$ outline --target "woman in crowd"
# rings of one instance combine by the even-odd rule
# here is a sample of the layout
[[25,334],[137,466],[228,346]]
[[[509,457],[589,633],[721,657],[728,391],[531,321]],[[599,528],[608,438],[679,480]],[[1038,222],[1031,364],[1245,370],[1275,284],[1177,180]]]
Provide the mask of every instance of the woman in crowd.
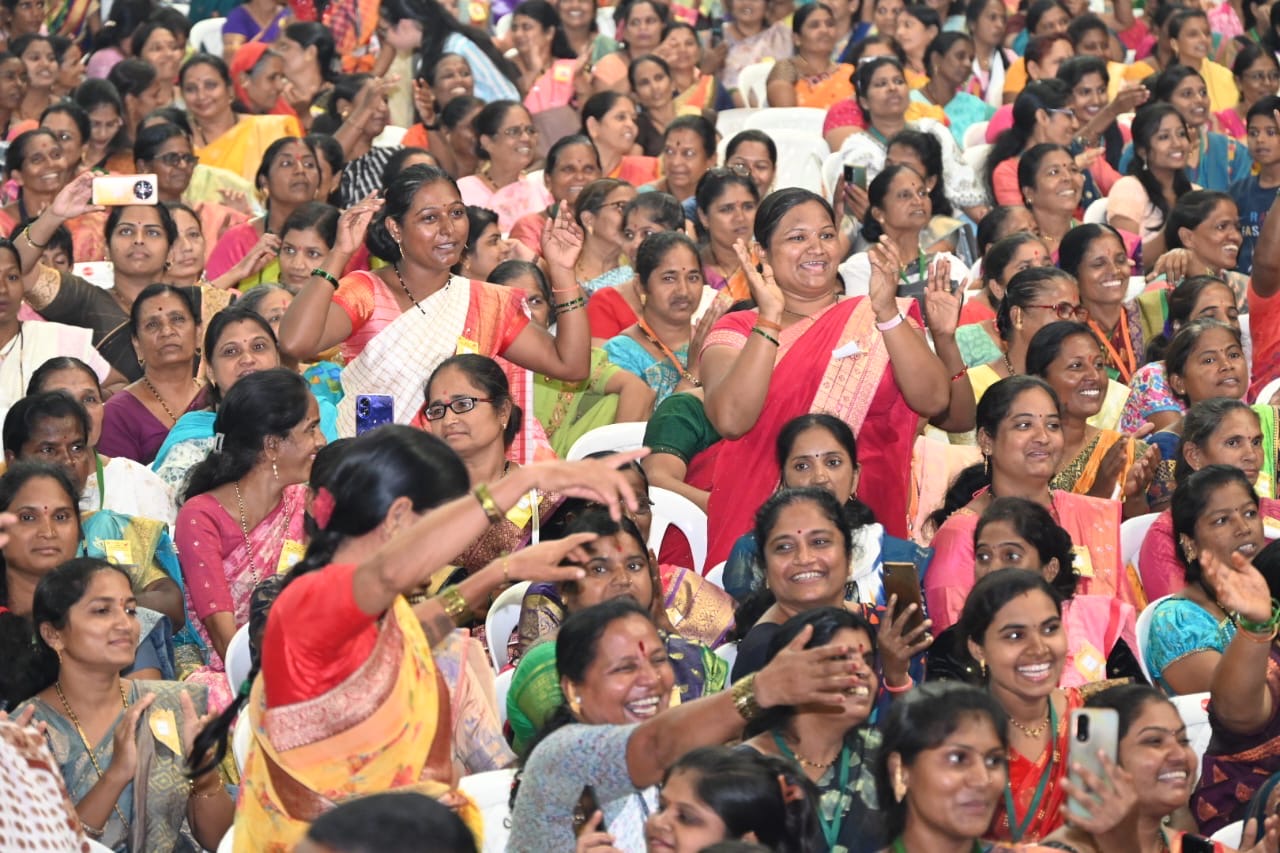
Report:
[[1108,375],[1126,384],[1141,364],[1145,363],[1146,341],[1154,337],[1150,321],[1135,300],[1126,300],[1131,264],[1123,238],[1112,226],[1090,223],[1073,228],[1063,239],[1059,248],[1059,266],[1077,278],[1081,303],[1087,312],[1086,323],[1101,342]]
[[[835,216],[826,201],[807,191],[792,188],[773,193],[761,203],[753,228],[767,275],[754,272],[744,244],[738,250],[758,309],[725,314],[708,337],[700,365],[708,418],[721,435],[737,439],[720,451],[709,505],[713,531],[707,559],[712,564],[726,558],[734,540],[748,527],[751,510],[770,490],[774,471],[761,469],[781,427],[793,417],[813,409],[842,415],[873,449],[861,463],[868,502],[893,535],[905,534],[907,465],[914,431],[900,429],[912,411],[933,418],[948,408],[949,394],[944,367],[923,341],[915,306],[905,309],[914,318],[908,324],[895,298],[897,276],[904,260],[887,240],[872,249],[874,269],[868,296],[841,300],[836,281]],[[828,356],[855,338],[864,356],[852,364]],[[880,402],[867,408],[873,395]],[[863,382],[861,395],[852,390]]]
[[661,160],[664,176],[644,189],[669,193],[684,204],[694,197],[698,183],[707,170],[715,165],[717,155],[715,145],[716,137],[714,125],[703,116],[688,115],[676,118],[667,127],[663,135]]
[[[1205,80],[1198,73],[1184,65],[1173,65],[1158,76],[1152,89],[1152,101],[1172,104],[1186,122],[1190,143],[1187,165],[1192,182],[1204,188],[1224,191],[1233,183],[1251,172],[1252,159],[1244,145],[1211,129],[1211,101]],[[1221,69],[1227,73],[1233,99],[1239,96],[1226,69]],[[1122,158],[1122,167],[1126,165]]]
[[[286,219],[299,207],[310,202],[315,198],[320,179],[320,174],[315,151],[302,138],[284,137],[269,145],[255,176],[255,187],[266,196],[266,214],[228,229],[210,252],[205,274],[211,278],[218,278],[251,254],[271,256],[278,252],[280,231]],[[256,274],[238,283],[239,289],[247,289],[264,281],[277,280],[280,274],[278,261],[273,258],[264,266],[251,262],[259,268]]]
[[[590,372],[584,381],[567,382],[540,375],[534,379],[534,414],[545,430],[553,450],[563,458],[578,438],[595,428],[609,424],[647,420],[654,407],[654,393],[642,379],[610,362],[603,349],[593,346]],[[489,282],[524,290],[532,321],[545,327],[550,326],[553,295],[542,271],[535,263],[519,260],[508,260],[499,265],[489,276]]]
[[757,62],[790,58],[794,52],[794,37],[784,21],[772,22],[768,17],[768,3],[764,0],[732,0],[724,5],[726,21],[724,28],[724,42],[728,47],[723,68],[720,75],[722,84],[732,93],[735,105],[741,107],[746,106],[745,94],[738,90],[738,78],[742,69]]
[[1280,63],[1275,56],[1249,39],[1239,50],[1232,65],[1232,74],[1241,98],[1233,106],[1215,112],[1214,118],[1224,135],[1237,140],[1245,140],[1247,136],[1246,124],[1248,111],[1263,97],[1276,94],[1280,87]]
[[1239,329],[1239,313],[1234,292],[1221,279],[1210,276],[1189,276],[1169,291],[1166,300],[1166,329],[1147,345],[1147,357],[1153,360],[1139,368],[1129,382],[1132,392],[1126,402],[1121,421],[1121,431],[1134,434],[1146,423],[1153,423],[1158,431],[1176,422],[1184,412],[1183,405],[1169,390],[1165,373],[1164,356],[1172,339],[1181,328],[1193,320],[1214,319]]
[[169,251],[165,276],[168,281],[180,287],[202,285],[219,290],[232,290],[243,280],[254,280],[275,259],[269,246],[264,244],[255,246],[242,258],[219,276],[210,281],[205,280],[206,264],[206,245],[201,219],[194,209],[181,202],[164,203],[173,220],[177,235]]
[[125,126],[134,134],[145,116],[153,110],[163,106],[161,86],[154,67],[140,59],[131,58],[118,63],[112,70],[107,79],[120,94],[124,107]]
[[[559,849],[572,843],[571,814],[586,783],[593,787],[614,847],[634,851],[642,848],[644,817],[656,804],[655,787],[668,767],[693,747],[721,743],[739,735],[745,721],[770,708],[818,703],[844,705],[847,691],[861,685],[863,678],[849,674],[848,647],[837,644],[802,650],[810,635],[806,629],[763,670],[734,684],[734,689],[668,708],[673,677],[670,661],[647,612],[624,597],[573,614],[561,628],[557,644],[557,664],[567,701],[552,716],[525,763],[512,814],[511,850],[524,852],[552,845]],[[626,695],[602,690],[617,667],[626,667],[632,688]]]
[[208,664],[187,677],[208,687],[210,708],[220,711],[231,703],[233,693],[227,682],[224,659],[233,634],[248,621],[250,597],[258,582],[274,574],[287,572],[303,556],[305,501],[312,459],[326,441],[319,428],[318,404],[299,375],[279,368],[259,372],[234,385],[220,406],[213,426],[219,436],[210,455],[189,473],[174,536],[183,568],[190,621],[208,650]]
[[1172,48],[1178,64],[1197,73],[1206,86],[1211,111],[1215,113],[1230,108],[1238,102],[1240,94],[1230,70],[1208,58],[1213,42],[1208,17],[1203,10],[1186,10],[1175,14],[1168,21],[1167,28]]
[[963,145],[966,130],[973,124],[990,120],[996,109],[977,96],[963,89],[972,75],[975,51],[973,38],[962,32],[945,32],[928,42],[924,55],[924,63],[929,72],[927,83],[911,92],[912,100],[936,105],[943,109],[949,121],[951,132],[958,145]]
[[159,15],[133,32],[131,43],[133,55],[153,66],[159,86],[158,101],[162,104],[173,104],[178,97],[177,80],[187,43],[189,33],[182,27],[190,25],[184,22],[180,24]]
[[704,312],[695,329],[691,318],[702,305],[705,288],[700,259],[695,244],[681,232],[668,232],[649,237],[641,244],[635,261],[642,306],[637,322],[606,342],[604,349],[610,361],[642,378],[656,393],[655,405],[672,393],[702,387],[696,355],[700,352],[714,323],[727,307],[728,302],[719,300]]
[[[988,833],[998,839],[1024,843],[1041,840],[1062,825],[1066,810],[1066,759],[1070,712],[1084,703],[1079,688],[1059,688],[1067,650],[1067,636],[1062,627],[1061,599],[1057,590],[1038,574],[1017,569],[1002,569],[987,575],[974,586],[965,603],[958,625],[970,653],[986,676],[987,689],[1008,716],[1013,727],[1009,743],[1007,798],[998,808]],[[1025,626],[1025,632],[1008,629],[1013,624]]]
[[661,31],[670,18],[670,12],[667,5],[649,0],[626,0],[614,7],[613,18],[615,22],[619,49],[599,59],[591,68],[592,91],[613,90],[621,93],[627,91],[629,64],[642,56],[654,53],[661,40]]
[[[343,395],[341,384],[341,366],[331,360],[319,361],[306,366],[286,356],[280,356],[280,365],[301,374],[319,403],[322,433],[330,440],[336,439],[336,407]],[[273,336],[277,333],[279,325],[295,295],[284,286],[267,284],[252,289],[237,301],[237,305],[257,315],[266,322]],[[313,248],[306,251],[325,252],[325,243],[318,248]],[[336,227],[337,211],[331,209],[332,221]],[[286,228],[286,235],[290,235],[291,229]]]
[[1124,516],[1132,517],[1161,509],[1167,497],[1168,482],[1153,484],[1160,457],[1159,449],[1112,429],[1098,429],[1088,423],[1102,411],[1108,387],[1108,379],[1101,345],[1092,331],[1081,323],[1060,321],[1047,325],[1035,334],[1028,348],[1027,373],[1045,380],[1061,400],[1059,425],[1063,436],[1063,450],[1059,468],[1049,487],[1107,499],[1119,499],[1124,505]]
[[[603,510],[586,509],[565,527],[566,534],[589,533],[598,536],[568,560],[585,571],[585,577],[554,585],[540,584],[529,589],[521,616],[520,641],[525,647],[507,696],[507,708],[516,751],[523,755],[551,716],[565,701],[556,667],[556,631],[567,617],[605,601],[624,597],[637,603],[655,624],[672,662],[675,689],[681,703],[724,690],[729,673],[728,664],[695,638],[687,638],[673,629],[665,604],[666,598],[656,561],[650,556],[644,534],[629,517],[615,523]],[[724,612],[722,630],[731,617]],[[648,495],[639,493],[643,503]]]
[[935,557],[924,580],[924,594],[936,634],[955,622],[973,586],[973,530],[980,515],[996,497],[1024,497],[1050,509],[1075,542],[1081,543],[1089,553],[1090,570],[1081,570],[1083,593],[1112,595],[1129,604],[1139,600],[1118,558],[1121,504],[1114,501],[1052,489],[1049,484],[1059,468],[1063,450],[1060,404],[1051,386],[1035,376],[1013,376],[993,384],[977,404],[978,444],[985,461],[975,483],[982,487],[974,498],[944,521],[934,538]]
[[514,243],[504,237],[499,225],[499,215],[492,210],[470,205],[467,207],[468,223],[468,236],[462,258],[453,272],[471,279],[490,282],[490,274],[497,265],[511,258],[515,251]]
[[[447,444],[461,459],[472,482],[494,482],[520,467],[509,458],[513,441],[521,432],[525,414],[512,397],[506,375],[500,365],[488,356],[465,352],[444,360],[435,369],[425,384],[425,399],[421,412],[427,429]],[[499,555],[510,553],[528,542],[563,499],[560,495],[536,493],[525,497],[500,520],[495,522],[473,545],[450,563],[473,574]]]
[[68,99],[64,99],[55,102],[43,111],[40,117],[40,127],[53,131],[62,148],[69,175],[78,174],[84,167],[84,147],[88,141],[91,130],[87,113],[74,102]]
[[762,199],[772,191],[777,170],[778,154],[776,144],[770,136],[759,130],[750,129],[738,132],[728,143],[725,150],[725,167],[750,178],[756,186],[759,198]]
[[[562,557],[589,537],[576,537],[523,550],[495,562],[458,585],[411,607],[404,599],[486,529],[490,514],[501,514],[531,489],[554,490],[599,500],[616,512],[622,503],[634,507],[634,497],[611,466],[626,461],[625,454],[605,460],[525,466],[489,486],[476,486],[485,503],[470,493],[465,467],[441,441],[412,428],[388,426],[354,439],[343,450],[311,510],[317,526],[303,561],[293,568],[271,610],[262,647],[262,678],[256,678],[246,706],[254,721],[255,745],[241,775],[246,804],[237,812],[236,838],[254,849],[293,844],[306,829],[270,783],[267,760],[289,773],[305,791],[336,803],[367,793],[409,786],[438,795],[453,787],[447,710],[430,649],[452,634],[454,619],[487,602],[491,593],[504,582],[563,580],[579,576],[579,569],[557,567]],[[278,719],[300,725],[325,755],[352,749],[373,757],[353,773],[280,736],[272,724]],[[351,678],[360,688],[335,707],[349,708],[350,716],[300,720],[299,702],[337,696]],[[213,748],[212,762],[224,756],[231,723],[244,701],[238,698],[201,736],[198,746]],[[374,648],[390,655],[386,668],[361,667]],[[474,828],[477,818],[472,808],[463,808]]]
[[1008,12],[1007,7],[995,0],[970,0],[965,6],[965,17],[968,29],[974,43],[974,58],[969,85],[974,87],[975,93],[993,108],[1002,105],[1005,76],[1015,60],[1013,52],[1004,46]]
[[[643,240],[657,232],[683,230],[685,226],[685,211],[674,197],[665,193],[650,192],[637,195],[622,209],[621,249],[630,257],[635,257]],[[588,303],[588,313],[593,345],[599,346],[636,323],[643,308],[638,282],[632,270],[630,277],[615,285],[601,287],[593,293]],[[610,273],[606,267],[605,274],[615,281],[621,278],[619,273]],[[625,187],[620,186],[614,191],[620,196],[626,193]],[[608,214],[611,208],[601,207],[601,214]],[[588,245],[596,238],[589,235]],[[584,246],[584,254],[590,250]]]
[[502,232],[507,234],[521,217],[546,208],[553,201],[546,188],[527,180],[525,172],[536,157],[537,130],[527,109],[515,101],[497,101],[486,105],[475,118],[474,124],[477,141],[476,151],[482,163],[480,173],[460,179],[458,185],[465,203],[497,211]]
[[232,823],[234,804],[215,770],[189,779],[186,764],[195,755],[194,738],[206,719],[204,691],[170,681],[133,681],[118,674],[133,662],[138,631],[137,603],[125,572],[99,559],[83,558],[70,561],[43,578],[36,591],[32,612],[42,687],[25,707],[34,707],[34,720],[46,727],[54,756],[88,834],[112,848],[129,845],[131,837],[148,849],[165,850],[192,844],[207,848],[216,845]]
[[834,18],[830,8],[820,2],[799,7],[793,16],[792,27],[796,47],[793,57],[778,59],[767,79],[768,105],[775,107],[799,106],[826,109],[854,94],[852,79],[855,69],[852,65],[836,63],[832,58],[835,42]]
[[[1072,96],[1071,107],[1078,117],[1081,132],[1071,145],[1073,154],[1082,154],[1091,148],[1101,148],[1101,155],[1113,169],[1119,164],[1128,135],[1119,126],[1118,117],[1145,103],[1146,91],[1142,87],[1122,88],[1112,98],[1108,95],[1122,84],[1113,80],[1113,71],[1118,73],[1122,67],[1110,66],[1103,58],[1093,55],[1079,55],[1066,60],[1060,65],[1056,77],[1070,87]],[[1104,23],[1098,34],[1110,37]]]
[[702,111],[719,111],[733,108],[733,100],[718,78],[717,74],[703,72],[699,66],[705,57],[695,28],[684,21],[672,21],[664,27],[661,42],[657,52],[668,64],[675,95],[676,109],[690,108]]
[[1223,280],[1232,290],[1238,307],[1245,308],[1250,277],[1235,270],[1243,240],[1241,232],[1241,217],[1235,200],[1225,192],[1196,190],[1180,196],[1170,212],[1164,228],[1164,243],[1166,255],[1183,255],[1185,275],[1209,275]]
[[1049,252],[1040,237],[1031,230],[1014,232],[993,242],[984,253],[981,264],[981,289],[969,295],[962,308],[957,335],[957,342],[968,365],[982,364],[999,358],[999,333],[996,329],[997,310],[1005,295],[1007,286],[1014,275],[1027,269],[1053,265]]
[[422,67],[434,67],[445,54],[451,53],[463,57],[473,76],[475,96],[487,103],[503,100],[518,100],[520,96],[514,81],[518,75],[515,68],[503,55],[483,31],[462,23],[453,11],[436,2],[416,2],[412,0],[389,0],[378,5],[380,19],[390,28],[409,28],[408,42],[402,48],[411,52],[417,50]]
[[760,200],[759,189],[750,177],[726,168],[715,168],[707,171],[697,184],[696,201],[698,222],[703,239],[700,251],[704,280],[712,290],[725,292],[734,303],[751,297],[747,277],[734,249],[735,242],[750,240],[756,211]]
[[172,490],[148,468],[126,457],[103,455],[96,449],[100,439],[104,415],[103,389],[98,376],[88,363],[72,356],[55,356],[41,363],[33,373],[26,389],[28,395],[57,391],[67,392],[85,409],[90,421],[89,444],[94,454],[94,476],[89,477],[79,500],[80,510],[88,514],[103,508],[129,516],[139,516],[172,524],[174,517]]
[[1189,474],[1175,491],[1172,507],[1172,536],[1177,545],[1173,549],[1183,573],[1181,590],[1155,604],[1148,636],[1147,664],[1156,685],[1171,695],[1207,692],[1223,652],[1235,634],[1236,624],[1218,602],[1203,573],[1200,557],[1210,551],[1220,560],[1228,563],[1235,552],[1251,560],[1266,544],[1258,497],[1246,472],[1230,464],[1211,464]]
[[562,0],[556,4],[564,34],[575,55],[587,57],[587,61],[593,65],[606,55],[617,49],[617,43],[611,36],[601,33],[596,19],[597,5],[595,0]]
[[142,363],[142,376],[110,399],[104,407],[102,434],[98,447],[109,456],[122,456],[144,464],[150,464],[169,431],[196,402],[202,386],[192,375],[196,360],[199,325],[194,308],[187,293],[170,285],[148,285],[133,303],[130,312],[129,327],[134,349]]
[[1203,771],[1190,805],[1200,831],[1209,834],[1242,817],[1247,804],[1260,785],[1280,768],[1276,746],[1277,695],[1275,685],[1265,677],[1280,657],[1273,634],[1279,618],[1273,607],[1280,570],[1280,546],[1269,544],[1250,560],[1232,553],[1226,561],[1209,550],[1200,555],[1202,575],[1224,611],[1234,614],[1235,635],[1227,645],[1212,676],[1210,692],[1213,735],[1203,761]]
[[240,115],[234,112],[235,94],[227,65],[220,58],[207,54],[196,54],[183,63],[179,77],[182,96],[194,127],[194,153],[203,164],[223,168],[252,181],[269,146],[277,140],[286,137],[301,137],[302,130],[296,117],[289,115]]
[[702,115],[702,110],[691,107],[677,109],[670,68],[665,59],[653,54],[637,58],[628,69],[628,78],[640,109],[637,119],[637,142],[645,155],[657,157],[662,154],[665,134],[669,124],[679,116],[688,115]]
[[586,185],[579,193],[572,206],[573,219],[586,236],[574,270],[575,278],[591,298],[589,304],[594,304],[596,294],[621,288],[634,279],[633,256],[628,264],[620,261],[624,248],[623,227],[623,210],[637,197],[635,189],[622,179],[601,178]]
[[[1192,404],[1180,426],[1182,437],[1174,470],[1179,480],[1209,465],[1230,465],[1239,469],[1260,496],[1260,513],[1267,518],[1280,518],[1280,508],[1270,495],[1274,485],[1274,409],[1265,405],[1251,407],[1241,400],[1227,397],[1215,397]],[[1149,600],[1177,592],[1183,585],[1183,567],[1177,555],[1180,546],[1172,532],[1172,519],[1170,513],[1162,513],[1153,523],[1143,542],[1139,562],[1143,584]]]
[[[364,393],[392,393],[397,422],[408,422],[416,414],[425,376],[461,346],[489,356],[501,355],[524,368],[572,381],[584,377],[589,369],[589,328],[573,271],[583,238],[561,209],[554,227],[544,230],[543,255],[550,267],[552,284],[566,300],[556,305],[558,320],[555,338],[542,328],[531,328],[521,309],[522,297],[511,289],[452,277],[450,271],[459,262],[466,235],[466,210],[455,183],[444,172],[419,164],[397,175],[383,199],[369,199],[343,212],[335,249],[296,298],[281,323],[282,351],[304,362],[338,344],[343,344],[345,395],[339,409],[340,432],[355,434],[355,398]],[[332,285],[366,236],[371,254],[391,263],[376,273],[357,272]],[[419,354],[414,365],[405,364],[400,355],[411,350]],[[433,210],[421,225],[409,218]]]
[[568,105],[574,94],[573,80],[577,64],[577,56],[563,34],[560,17],[555,7],[545,0],[523,0],[512,14],[510,35],[517,54],[514,59],[519,75],[516,82],[524,96],[523,103],[531,114]]
[[1018,174],[1023,155],[1035,146],[1046,143],[1064,147],[1070,144],[1079,126],[1070,107],[1071,93],[1066,84],[1054,79],[1033,83],[1021,92],[1014,104],[1013,125],[998,137],[986,160],[985,174],[991,186],[995,203],[1004,205],[1025,203]]
[[287,80],[284,97],[306,128],[310,127],[310,105],[318,95],[332,86],[335,73],[335,44],[329,28],[317,22],[296,21],[286,25],[270,48],[284,60],[284,73]]
[[[442,120],[445,107],[460,97],[475,98],[475,80],[470,66],[464,57],[453,53],[441,53],[433,64],[421,64],[414,82],[413,99],[419,122],[410,127],[402,141],[405,145],[427,147],[439,156],[444,156],[446,165],[450,165]],[[474,150],[468,154],[468,161],[474,161]]]
[[73,97],[76,103],[89,114],[91,131],[84,156],[85,165],[90,168],[104,168],[111,172],[127,173],[131,170],[129,144],[130,135],[124,127],[124,109],[118,93],[106,80],[89,79],[83,82],[76,90]]
[[[769,660],[788,647],[807,628],[811,629],[805,648],[819,648],[833,643],[858,649],[850,659],[852,674],[860,680],[842,706],[776,707],[748,724],[746,746],[762,754],[795,761],[818,790],[818,824],[828,849],[844,849],[852,853],[872,853],[883,849],[887,840],[874,791],[873,774],[881,739],[879,731],[870,721],[880,687],[875,634],[869,621],[840,607],[824,607],[804,612],[785,622],[769,644]],[[904,685],[887,685],[891,690]]]
[[224,60],[230,62],[242,46],[256,42],[269,44],[278,38],[282,24],[290,18],[289,5],[273,0],[246,0],[228,12],[222,35]]
[[287,84],[282,56],[261,42],[256,42],[237,51],[229,66],[233,81],[233,87],[239,103],[251,115],[269,114],[292,115],[296,114],[282,96]]
[[381,179],[388,161],[396,154],[396,146],[373,146],[374,142],[391,122],[386,86],[365,73],[336,77],[327,112],[316,117],[312,131],[340,136],[346,159],[338,189],[338,200],[343,208],[353,205],[381,186]]
[[337,208],[320,202],[309,202],[300,206],[285,220],[280,232],[280,282],[292,295],[300,292],[307,282],[313,269],[324,260],[332,249],[336,239],[338,219],[340,214]]
[[1115,183],[1107,197],[1106,219],[1113,227],[1138,236],[1142,239],[1144,266],[1151,267],[1164,248],[1164,224],[1177,199],[1193,189],[1187,171],[1192,153],[1187,123],[1177,109],[1169,104],[1157,103],[1144,106],[1137,111],[1132,123],[1132,155],[1127,174]]
[[[13,201],[0,209],[0,229],[9,235],[21,224],[31,221],[46,209],[63,185],[69,167],[62,147],[54,131],[46,128],[38,128],[21,133],[11,142],[6,155],[6,179],[16,183],[17,192]],[[96,245],[101,251],[101,237]]]
[[542,232],[547,223],[553,220],[558,206],[563,204],[572,207],[584,188],[602,176],[600,158],[591,140],[582,134],[575,134],[557,139],[547,153],[542,177],[553,202],[543,210],[529,213],[521,217],[511,226],[509,234],[511,239],[519,242],[535,254],[541,251],[540,241]]
[[582,131],[596,146],[604,176],[623,180],[637,187],[653,182],[659,176],[659,164],[657,158],[642,155],[636,143],[638,130],[636,104],[630,97],[610,91],[593,94],[582,107]]
[[58,65],[52,43],[47,35],[32,33],[13,39],[9,44],[9,50],[21,59],[26,69],[27,82],[17,116],[24,119],[36,120],[53,101],[53,88],[57,79]]

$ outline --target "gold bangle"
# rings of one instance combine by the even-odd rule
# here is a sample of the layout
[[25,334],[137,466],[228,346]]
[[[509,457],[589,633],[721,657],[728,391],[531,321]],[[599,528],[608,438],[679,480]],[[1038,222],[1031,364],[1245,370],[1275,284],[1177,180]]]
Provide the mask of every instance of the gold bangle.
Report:
[[473,489],[473,494],[479,502],[486,516],[491,523],[500,523],[504,517],[486,484],[481,483]]
[[[442,589],[438,596],[444,606],[446,614],[456,626],[471,621],[470,609],[457,586],[450,586]],[[465,615],[467,619],[459,619]]]
[[750,674],[733,683],[731,693],[735,708],[743,719],[748,722],[759,716],[762,710],[757,702],[754,692],[754,682],[755,674]]
[[32,240],[30,233],[30,223],[24,230],[23,228],[23,237],[28,246],[39,251],[43,251],[48,248],[48,244],[39,244]]
[[91,839],[96,840],[100,839],[105,835],[106,825],[105,823],[101,829],[92,827],[86,822],[81,819],[81,825],[86,835]]

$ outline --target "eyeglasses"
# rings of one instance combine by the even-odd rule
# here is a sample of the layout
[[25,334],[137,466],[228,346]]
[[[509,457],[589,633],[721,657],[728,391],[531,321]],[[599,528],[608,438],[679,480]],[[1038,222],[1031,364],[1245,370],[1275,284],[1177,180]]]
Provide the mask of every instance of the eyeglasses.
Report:
[[56,131],[55,130],[54,135],[57,140],[62,143],[70,142],[78,138],[76,135],[66,130]]
[[1086,321],[1090,315],[1088,309],[1081,305],[1077,305],[1064,301],[1053,304],[1031,304],[1025,307],[1030,308],[1037,308],[1053,311],[1059,319],[1064,320],[1074,319],[1078,321]]
[[501,133],[510,138],[518,138],[523,135],[536,136],[538,132],[537,128],[532,125],[525,125],[523,126],[515,126],[502,129]]
[[736,162],[728,163],[728,169],[739,176],[748,177],[751,175],[751,170],[748,164],[740,161]]
[[1276,84],[1280,84],[1280,71],[1258,71],[1256,72],[1249,72],[1243,75],[1244,79],[1254,83],[1263,82]]
[[446,408],[457,414],[464,414],[473,410],[477,403],[494,403],[492,399],[488,398],[468,397],[456,397],[448,403],[437,403],[425,405],[422,409],[422,413],[428,421],[435,421],[444,417]]
[[618,201],[602,203],[599,210],[603,210],[607,208],[613,208],[620,212],[629,204],[629,200],[622,200]]
[[1075,118],[1075,114],[1073,110],[1069,108],[1064,108],[1060,109],[1051,109],[1047,110],[1047,113],[1064,115],[1070,118]]
[[174,168],[180,165],[193,166],[198,163],[198,159],[195,155],[188,153],[169,152],[155,157],[155,160],[170,168]]

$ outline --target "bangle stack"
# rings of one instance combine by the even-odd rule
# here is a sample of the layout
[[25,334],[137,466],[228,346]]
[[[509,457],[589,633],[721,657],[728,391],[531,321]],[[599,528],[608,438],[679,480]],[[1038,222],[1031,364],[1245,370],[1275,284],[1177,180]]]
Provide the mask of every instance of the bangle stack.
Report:
[[460,626],[468,623],[471,618],[470,609],[457,586],[448,586],[441,590],[438,596],[443,604],[446,614],[454,624]]
[[557,316],[585,307],[587,301],[585,296],[580,296],[562,303],[555,303],[553,306]]
[[756,699],[754,691],[754,682],[755,674],[751,674],[733,683],[731,690],[732,697],[736,710],[744,720],[749,722],[760,715],[762,711]]
[[500,523],[504,518],[504,516],[486,485],[482,483],[473,488],[473,495],[479,502],[486,516],[491,523]]
[[1270,618],[1263,622],[1255,622],[1246,618],[1237,612],[1232,616],[1240,634],[1253,641],[1268,643],[1275,639],[1280,629],[1280,602],[1272,599],[1272,612]]
[[311,276],[315,277],[319,277],[331,284],[335,291],[340,287],[340,280],[332,274],[325,270],[320,268],[314,268],[311,272]]

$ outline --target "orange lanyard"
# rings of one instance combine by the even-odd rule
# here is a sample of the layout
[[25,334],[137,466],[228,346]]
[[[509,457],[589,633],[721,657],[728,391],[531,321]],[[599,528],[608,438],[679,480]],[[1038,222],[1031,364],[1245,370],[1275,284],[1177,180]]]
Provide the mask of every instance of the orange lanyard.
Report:
[[1096,332],[1107,352],[1110,361],[1117,371],[1122,383],[1127,384],[1137,367],[1136,362],[1136,356],[1129,333],[1127,318],[1127,311],[1122,308],[1119,325],[1119,330],[1121,334],[1123,353],[1125,357],[1122,362],[1121,355],[1112,344],[1111,339],[1093,319],[1088,320],[1090,327]]
[[663,354],[670,360],[679,375],[693,384],[697,384],[695,379],[684,364],[682,364],[673,351],[663,342],[656,335],[642,317],[637,317],[637,323],[642,333],[651,344],[660,349]]

